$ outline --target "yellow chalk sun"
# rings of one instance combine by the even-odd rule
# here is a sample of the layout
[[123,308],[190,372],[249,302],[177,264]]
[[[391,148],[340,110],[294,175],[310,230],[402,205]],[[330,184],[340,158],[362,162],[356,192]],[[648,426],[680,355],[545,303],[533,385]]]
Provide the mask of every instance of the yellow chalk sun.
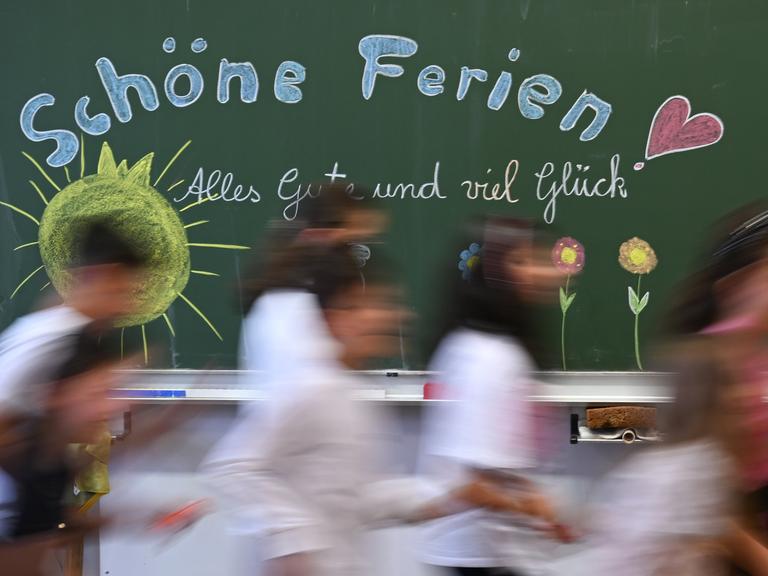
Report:
[[[106,142],[102,145],[97,171],[85,176],[85,161],[84,142],[81,135],[80,178],[72,181],[68,167],[63,167],[67,184],[62,188],[30,154],[22,152],[55,191],[50,200],[34,180],[28,181],[45,206],[39,219],[16,205],[0,201],[2,205],[34,222],[38,228],[38,240],[18,245],[14,250],[37,246],[43,263],[23,278],[10,295],[11,299],[44,269],[49,279],[39,291],[51,286],[64,298],[73,283],[67,264],[72,261],[74,242],[73,224],[85,218],[96,218],[108,221],[128,240],[141,248],[148,258],[147,281],[134,295],[139,312],[120,321],[122,350],[125,327],[139,326],[141,330],[145,363],[149,363],[145,325],[161,317],[173,339],[176,335],[166,309],[178,298],[183,301],[221,341],[222,336],[211,321],[183,292],[191,275],[218,277],[216,272],[192,269],[190,247],[241,250],[248,250],[246,246],[230,244],[189,242],[186,230],[206,224],[209,220],[199,220],[184,224],[181,218],[182,213],[216,197],[200,199],[177,210],[157,191],[158,184],[191,141],[187,141],[169,161],[153,183],[150,178],[154,154],[150,152],[129,168],[125,160],[117,164],[111,149]],[[179,180],[166,189],[170,191],[185,181]]]

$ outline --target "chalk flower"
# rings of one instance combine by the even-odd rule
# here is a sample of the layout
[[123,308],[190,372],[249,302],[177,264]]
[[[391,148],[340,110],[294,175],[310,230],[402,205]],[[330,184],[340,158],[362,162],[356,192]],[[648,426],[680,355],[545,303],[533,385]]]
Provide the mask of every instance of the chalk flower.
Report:
[[647,274],[654,270],[658,263],[657,257],[652,247],[645,241],[636,237],[634,237],[621,244],[619,251],[619,264],[626,270],[634,274]]
[[470,276],[473,268],[479,263],[480,259],[481,246],[477,243],[472,243],[469,247],[461,252],[458,267],[461,270],[463,279],[468,279]]
[[561,345],[562,369],[567,371],[566,337],[566,315],[576,297],[576,292],[570,292],[570,284],[571,276],[578,274],[582,271],[585,263],[585,253],[583,245],[570,236],[560,238],[553,247],[551,254],[552,263],[559,272],[566,276],[565,287],[561,286],[559,292],[559,300],[562,314],[561,329]]
[[581,272],[585,263],[585,254],[583,245],[572,237],[563,237],[558,240],[553,247],[551,255],[553,264],[559,271],[565,275],[575,275]]
[[645,241],[634,236],[620,245],[618,262],[626,271],[637,275],[637,287],[628,286],[628,301],[629,307],[634,316],[634,343],[636,364],[639,369],[644,370],[640,353],[639,334],[639,316],[649,303],[650,291],[643,293],[641,289],[641,278],[655,269],[658,263],[657,257],[652,247]]
[[361,244],[354,244],[350,246],[350,251],[351,255],[355,262],[358,268],[364,268],[371,256],[371,251],[369,247],[365,245]]

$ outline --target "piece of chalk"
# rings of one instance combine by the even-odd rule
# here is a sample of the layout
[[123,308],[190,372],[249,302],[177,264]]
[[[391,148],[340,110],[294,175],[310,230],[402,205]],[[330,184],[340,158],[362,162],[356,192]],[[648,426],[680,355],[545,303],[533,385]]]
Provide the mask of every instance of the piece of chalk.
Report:
[[123,389],[121,390],[113,390],[111,396],[119,398],[186,398],[186,390],[160,389]]

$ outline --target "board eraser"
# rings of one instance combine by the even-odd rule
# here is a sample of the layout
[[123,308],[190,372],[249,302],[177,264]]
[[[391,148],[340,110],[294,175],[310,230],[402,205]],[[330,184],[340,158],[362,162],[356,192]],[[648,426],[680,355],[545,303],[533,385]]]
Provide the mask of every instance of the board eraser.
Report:
[[622,428],[656,428],[656,409],[652,407],[632,406],[610,406],[612,407],[590,408],[586,409],[587,421],[587,427],[591,429]]

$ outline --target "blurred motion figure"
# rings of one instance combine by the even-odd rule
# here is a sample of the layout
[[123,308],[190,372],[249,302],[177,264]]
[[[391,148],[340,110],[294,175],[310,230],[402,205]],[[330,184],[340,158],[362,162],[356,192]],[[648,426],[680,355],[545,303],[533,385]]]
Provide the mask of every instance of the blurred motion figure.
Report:
[[421,469],[424,475],[439,485],[446,487],[477,480],[488,482],[527,504],[513,513],[484,510],[474,510],[432,522],[425,528],[422,557],[429,564],[449,568],[460,574],[539,574],[543,568],[545,543],[542,531],[554,532],[554,536],[565,537],[564,530],[558,525],[552,505],[531,477],[537,466],[536,415],[528,399],[535,389],[532,373],[538,346],[531,312],[536,303],[549,296],[557,280],[557,272],[537,244],[532,226],[529,222],[490,217],[475,234],[483,240],[479,260],[456,285],[454,298],[445,311],[449,318],[448,326],[433,359],[431,369],[438,373],[439,384],[452,403],[433,405],[426,410],[426,423],[421,455]]

